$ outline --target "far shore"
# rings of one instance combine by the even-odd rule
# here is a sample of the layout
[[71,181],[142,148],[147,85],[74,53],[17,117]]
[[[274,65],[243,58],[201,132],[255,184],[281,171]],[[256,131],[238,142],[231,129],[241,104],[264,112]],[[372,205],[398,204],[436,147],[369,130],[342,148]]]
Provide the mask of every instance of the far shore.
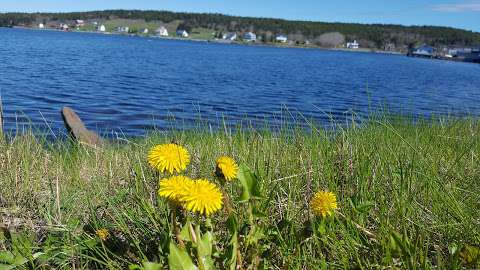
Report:
[[189,41],[196,42],[208,42],[222,44],[246,45],[247,46],[260,46],[282,48],[311,49],[335,51],[366,53],[384,54],[395,55],[405,55],[404,53],[395,51],[388,51],[371,49],[367,48],[351,49],[340,47],[324,47],[313,45],[303,45],[305,44],[295,45],[297,44],[292,45],[284,43],[266,43],[252,42],[232,41],[228,41],[220,39],[208,39],[188,38],[184,38],[172,36],[163,36],[139,34],[132,33],[126,34],[127,33],[109,32],[90,31],[78,30],[73,30],[67,31],[51,28],[46,28],[42,29],[33,27],[19,26],[14,26],[13,29],[21,29],[39,31],[71,32],[72,33],[84,33],[106,35],[129,36],[133,37],[150,38],[158,39],[175,40]]

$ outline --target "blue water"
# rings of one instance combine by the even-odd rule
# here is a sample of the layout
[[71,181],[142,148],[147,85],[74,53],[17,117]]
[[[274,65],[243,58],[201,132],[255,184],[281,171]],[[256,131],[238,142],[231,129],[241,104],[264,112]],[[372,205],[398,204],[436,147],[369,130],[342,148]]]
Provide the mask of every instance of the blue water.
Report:
[[343,121],[354,113],[359,119],[384,106],[393,112],[403,112],[417,116],[442,115],[446,114],[460,116],[480,114],[480,65],[433,60],[409,58],[403,56],[330,51],[311,49],[297,49],[233,45],[108,35],[12,29],[0,29],[0,90],[4,108],[5,130],[16,131],[31,126],[57,135],[64,132],[60,111],[63,106],[70,106],[76,110],[88,127],[106,133],[118,133],[127,136],[143,135],[149,129],[162,129],[176,125],[187,128],[200,118],[216,125],[224,118],[231,124],[248,118],[261,122],[267,121],[274,125],[282,121],[301,121],[305,118],[312,119],[320,124]]

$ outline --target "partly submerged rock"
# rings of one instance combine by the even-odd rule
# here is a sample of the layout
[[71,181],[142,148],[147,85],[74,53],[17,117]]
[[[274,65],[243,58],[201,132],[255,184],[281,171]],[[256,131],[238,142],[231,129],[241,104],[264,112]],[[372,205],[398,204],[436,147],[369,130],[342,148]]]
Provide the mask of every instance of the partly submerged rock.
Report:
[[72,138],[80,143],[95,147],[100,146],[103,144],[102,138],[94,132],[87,129],[82,121],[76,113],[72,109],[68,107],[64,107],[61,112],[64,123]]

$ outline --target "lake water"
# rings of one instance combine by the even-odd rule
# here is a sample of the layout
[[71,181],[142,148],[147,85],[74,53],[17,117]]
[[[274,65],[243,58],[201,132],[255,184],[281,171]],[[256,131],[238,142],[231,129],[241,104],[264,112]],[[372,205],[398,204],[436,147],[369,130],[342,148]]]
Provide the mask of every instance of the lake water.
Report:
[[156,128],[161,129],[172,126],[172,118],[177,119],[173,123],[183,128],[191,126],[199,119],[208,120],[214,127],[225,117],[228,123],[236,123],[240,120],[250,119],[275,125],[283,121],[303,122],[303,118],[312,119],[320,124],[329,124],[332,120],[342,122],[354,112],[359,119],[384,106],[393,112],[403,112],[418,116],[428,116],[434,114],[462,116],[480,114],[480,65],[410,58],[404,56],[318,50],[233,45],[108,35],[12,29],[0,29],[0,90],[4,108],[5,130],[14,131],[28,125],[57,134],[65,131],[59,111],[64,105],[73,107],[90,128],[111,134],[117,133],[128,136],[142,135],[148,130]]

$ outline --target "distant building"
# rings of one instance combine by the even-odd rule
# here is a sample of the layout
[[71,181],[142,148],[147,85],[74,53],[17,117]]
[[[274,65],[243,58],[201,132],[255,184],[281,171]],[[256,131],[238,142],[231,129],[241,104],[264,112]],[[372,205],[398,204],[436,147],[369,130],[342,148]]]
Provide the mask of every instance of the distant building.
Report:
[[96,30],[99,32],[106,32],[106,28],[105,25],[101,24],[103,25],[97,25]]
[[155,31],[156,35],[160,36],[164,36],[165,37],[169,35],[168,32],[168,30],[163,26],[162,26]]
[[144,34],[148,34],[149,33],[149,29],[147,28],[142,28],[144,29],[140,29],[139,33]]
[[60,24],[60,25],[59,29],[65,31],[69,31],[69,27],[68,24]]
[[226,40],[235,41],[237,38],[237,34],[234,32],[229,32],[231,33],[226,33],[222,35],[222,39]]
[[288,39],[287,36],[283,35],[280,35],[276,36],[276,42],[285,43],[287,43]]
[[257,39],[257,37],[255,33],[251,32],[248,32],[244,34],[243,39],[248,42],[255,42]]
[[427,57],[433,57],[434,55],[434,48],[425,44],[415,49],[411,52],[412,56]]
[[83,27],[85,25],[85,21],[83,20],[75,20],[75,23],[77,27]]
[[448,55],[452,57],[456,57],[467,54],[471,54],[476,49],[468,48],[453,48],[448,50]]
[[180,37],[186,38],[190,36],[189,35],[187,31],[185,30],[177,30],[176,33],[177,36]]
[[39,29],[44,29],[45,27],[46,26],[42,23],[38,24],[38,26]]
[[397,46],[393,43],[388,43],[384,45],[384,51],[395,51],[396,47]]
[[346,48],[351,49],[359,49],[359,42],[358,44],[356,40],[352,41],[354,42],[349,42],[346,44]]
[[450,58],[454,58],[455,60],[467,62],[471,62],[480,63],[480,48],[453,48],[455,49],[450,49],[448,50],[448,54],[445,55],[445,57]]
[[124,26],[120,26],[116,28],[116,32],[121,33],[129,33],[130,30],[129,27]]

